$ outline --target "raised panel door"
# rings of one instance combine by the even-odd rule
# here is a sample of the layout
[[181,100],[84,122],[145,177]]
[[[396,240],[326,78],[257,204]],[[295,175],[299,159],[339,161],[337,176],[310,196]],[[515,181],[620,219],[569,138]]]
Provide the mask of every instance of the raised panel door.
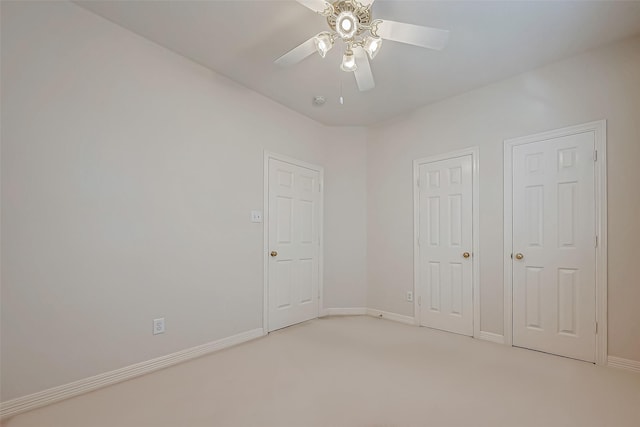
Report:
[[269,214],[268,231],[270,252],[268,270],[268,330],[271,331],[318,317],[319,259],[319,203],[320,199],[319,172],[272,158],[269,162]]
[[595,137],[592,131],[516,146],[513,149],[513,269],[513,344],[519,346],[593,362],[595,357],[595,234],[594,145]]
[[[418,291],[422,300],[420,306],[420,325],[472,336],[473,332],[473,307],[472,216],[473,203],[472,156],[467,155],[439,161],[426,163],[419,166],[419,236],[418,240],[419,262]],[[464,257],[465,252],[469,254],[468,258]]]

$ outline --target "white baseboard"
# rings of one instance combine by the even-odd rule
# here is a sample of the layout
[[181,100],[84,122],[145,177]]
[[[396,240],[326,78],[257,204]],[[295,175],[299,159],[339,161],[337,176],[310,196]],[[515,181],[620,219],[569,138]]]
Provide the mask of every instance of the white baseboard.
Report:
[[139,376],[220,350],[263,336],[264,332],[263,328],[258,328],[205,344],[187,349],[146,361],[56,387],[39,392],[0,403],[0,418],[8,417],[85,393]]
[[484,331],[480,331],[480,333],[478,337],[479,339],[488,341],[500,344],[505,344],[504,336],[500,334],[493,333]]
[[331,316],[344,316],[359,315],[363,315],[367,314],[367,309],[364,307],[356,307],[354,308],[330,308],[326,309],[326,315]]
[[373,317],[382,318],[402,323],[411,325],[415,325],[415,319],[412,317],[398,314],[379,310],[367,308],[366,310],[366,314]]
[[621,358],[613,356],[608,356],[607,361],[608,366],[618,368],[624,369],[640,373],[640,361],[633,360]]

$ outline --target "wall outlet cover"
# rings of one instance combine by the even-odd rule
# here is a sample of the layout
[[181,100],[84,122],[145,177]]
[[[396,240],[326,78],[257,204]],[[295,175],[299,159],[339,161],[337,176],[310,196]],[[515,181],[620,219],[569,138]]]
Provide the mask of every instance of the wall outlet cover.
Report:
[[159,334],[161,334],[165,332],[165,319],[163,318],[158,318],[153,320],[153,333],[154,335]]

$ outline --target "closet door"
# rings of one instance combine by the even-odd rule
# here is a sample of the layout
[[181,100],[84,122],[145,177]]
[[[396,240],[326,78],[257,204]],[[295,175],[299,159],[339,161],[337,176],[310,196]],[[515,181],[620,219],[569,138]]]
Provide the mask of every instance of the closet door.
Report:
[[513,325],[513,345],[593,362],[595,358],[596,325],[595,286],[596,245],[595,236],[594,132],[584,132],[515,146],[512,151],[513,179],[513,255],[512,259]]
[[417,283],[419,295],[420,325],[471,336],[473,335],[473,216],[473,192],[472,155],[456,157],[422,164],[419,167],[419,214],[418,247],[419,273]]

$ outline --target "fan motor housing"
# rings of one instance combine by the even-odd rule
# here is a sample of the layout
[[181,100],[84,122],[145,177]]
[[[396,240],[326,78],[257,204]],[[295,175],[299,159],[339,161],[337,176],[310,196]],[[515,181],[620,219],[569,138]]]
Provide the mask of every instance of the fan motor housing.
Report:
[[357,6],[353,0],[339,0],[333,3],[333,6],[335,13],[327,17],[327,21],[330,28],[334,31],[336,31],[336,20],[338,15],[343,12],[352,12],[358,21],[359,25],[355,35],[359,35],[365,30],[360,26],[368,26],[371,22],[370,8],[361,5]]

